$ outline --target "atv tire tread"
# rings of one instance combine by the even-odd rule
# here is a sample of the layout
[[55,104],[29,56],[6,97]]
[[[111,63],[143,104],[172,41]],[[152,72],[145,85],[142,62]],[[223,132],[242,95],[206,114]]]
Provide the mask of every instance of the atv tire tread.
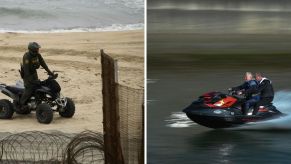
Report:
[[53,111],[50,106],[51,105],[49,105],[45,103],[38,105],[36,111],[36,115],[38,122],[46,124],[52,123],[51,122],[53,119]]
[[75,112],[75,105],[72,99],[71,98],[67,98],[67,103],[65,108],[63,109],[65,109],[62,113],[60,110],[59,115],[62,117],[69,118],[73,117],[73,116]]
[[3,113],[0,113],[0,119],[11,119],[13,115],[14,111],[12,103],[10,101],[6,99],[1,99],[0,102],[0,106],[2,107],[6,107],[6,109],[5,113],[1,114]]

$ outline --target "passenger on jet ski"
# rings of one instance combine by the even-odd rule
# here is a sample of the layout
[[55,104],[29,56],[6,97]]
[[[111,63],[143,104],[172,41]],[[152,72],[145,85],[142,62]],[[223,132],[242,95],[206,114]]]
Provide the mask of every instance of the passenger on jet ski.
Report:
[[272,82],[261,74],[262,73],[256,73],[256,79],[258,83],[259,83],[257,88],[253,88],[249,90],[246,91],[247,94],[260,94],[260,100],[255,104],[253,112],[253,115],[256,115],[261,105],[262,106],[270,104],[273,100],[274,96],[274,92],[272,84]]
[[250,107],[255,105],[259,100],[260,98],[258,93],[252,93],[257,90],[258,86],[258,85],[257,81],[253,79],[253,76],[251,72],[246,72],[245,75],[245,82],[243,84],[236,87],[231,88],[231,90],[238,92],[241,94],[244,93],[246,97],[246,101],[242,106],[242,113],[246,116]]

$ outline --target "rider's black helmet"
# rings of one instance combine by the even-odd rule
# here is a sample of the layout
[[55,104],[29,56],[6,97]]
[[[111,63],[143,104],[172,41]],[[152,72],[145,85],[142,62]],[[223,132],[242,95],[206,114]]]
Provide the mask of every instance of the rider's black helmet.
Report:
[[38,49],[42,47],[36,42],[31,42],[28,44],[28,47],[29,51],[36,52],[37,52]]

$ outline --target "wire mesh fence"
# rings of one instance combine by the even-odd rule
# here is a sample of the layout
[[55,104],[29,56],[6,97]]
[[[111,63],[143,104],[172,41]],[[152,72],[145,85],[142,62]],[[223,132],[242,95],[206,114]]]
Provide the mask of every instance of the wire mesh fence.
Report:
[[79,134],[73,138],[67,146],[65,150],[65,153],[63,161],[69,164],[97,164],[104,163],[104,148],[103,135],[101,134],[88,131],[86,131]]
[[143,89],[139,89],[131,88],[126,86],[118,85],[119,104],[120,126],[120,135],[122,151],[125,163],[132,164],[143,163],[143,108],[142,108],[144,100],[144,93]]
[[46,164],[69,164],[104,163],[103,152],[103,135],[101,134],[90,131],[86,131],[74,136],[66,134],[60,133],[47,133],[36,131],[29,131],[31,132],[26,132],[14,134],[8,136],[4,138],[0,141],[1,149],[0,163],[7,164],[28,164],[32,163],[39,164],[37,163]]
[[103,95],[103,123],[104,131],[105,153],[105,164],[116,164],[114,163],[122,164],[140,164],[144,163],[144,132],[143,134],[144,128],[144,110],[143,106],[144,102],[144,90],[121,85],[118,82],[118,72],[117,61],[107,54],[106,55],[102,49],[101,52],[102,76],[102,83],[103,87],[102,91]]

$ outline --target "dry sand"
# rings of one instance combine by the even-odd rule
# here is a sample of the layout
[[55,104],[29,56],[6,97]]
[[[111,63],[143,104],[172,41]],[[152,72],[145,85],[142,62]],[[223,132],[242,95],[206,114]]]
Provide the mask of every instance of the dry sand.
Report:
[[[4,83],[12,85],[21,78],[18,72],[19,65],[26,50],[28,42],[35,41],[41,44],[41,53],[51,70],[60,71],[58,81],[62,87],[62,91],[63,95],[73,98],[76,104],[76,112],[73,118],[69,119],[62,118],[55,112],[53,123],[46,125],[38,123],[35,117],[35,113],[28,115],[21,115],[15,114],[11,120],[0,120],[0,132],[16,132],[36,130],[46,131],[55,130],[62,131],[68,133],[79,132],[86,129],[103,132],[102,119],[102,92],[100,55],[99,50],[103,49],[109,54],[118,59],[119,71],[119,79],[120,83],[137,88],[143,88],[144,80],[144,35],[142,30],[137,31],[111,32],[64,33],[23,34],[9,33],[0,34],[0,83]],[[41,68],[38,72],[41,79],[46,79],[45,71]],[[6,98],[8,97],[0,93],[0,98]]]

